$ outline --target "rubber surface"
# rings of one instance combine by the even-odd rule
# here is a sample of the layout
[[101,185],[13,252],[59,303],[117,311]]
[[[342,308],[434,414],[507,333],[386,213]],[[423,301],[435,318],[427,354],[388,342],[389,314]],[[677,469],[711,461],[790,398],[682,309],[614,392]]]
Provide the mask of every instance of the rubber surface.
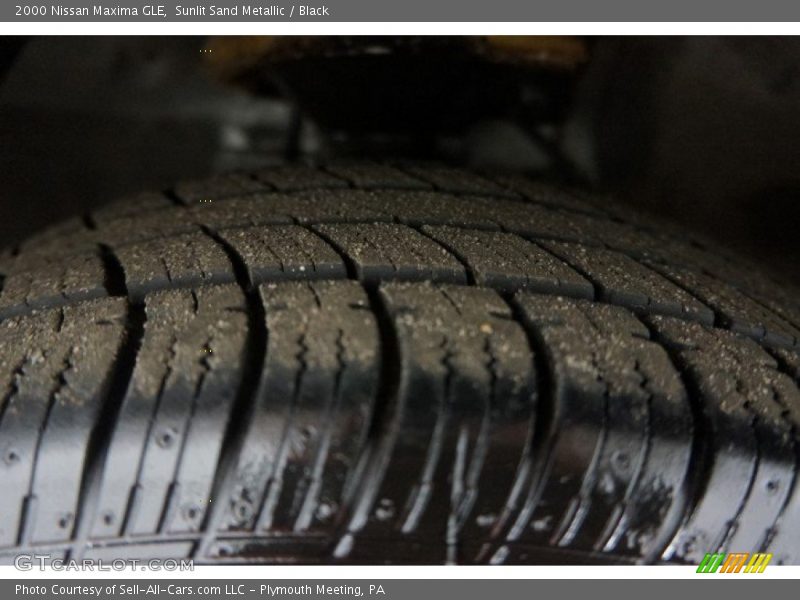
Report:
[[556,189],[517,177],[480,175],[444,167],[344,164],[321,168],[290,166],[181,184],[167,193],[136,195],[42,232],[0,259],[0,561],[26,551],[73,557],[193,557],[199,562],[625,563],[673,561],[695,563],[713,551],[772,551],[775,563],[800,563],[800,484],[797,480],[800,406],[800,296],[761,275],[757,266],[680,236],[603,198]]

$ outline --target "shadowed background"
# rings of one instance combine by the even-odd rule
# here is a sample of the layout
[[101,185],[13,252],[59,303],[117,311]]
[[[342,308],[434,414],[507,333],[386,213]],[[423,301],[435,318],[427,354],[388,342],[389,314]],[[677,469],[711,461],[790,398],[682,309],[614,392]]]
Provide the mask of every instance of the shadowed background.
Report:
[[[776,277],[793,278],[800,275],[800,243],[795,231],[800,223],[800,118],[800,40],[793,38],[664,38],[596,38],[587,40],[589,60],[575,72],[568,109],[553,139],[589,186],[616,192],[626,200],[762,260]],[[61,37],[0,39],[0,246],[11,246],[36,229],[63,218],[82,213],[119,195],[151,188],[165,188],[176,181],[226,170],[272,164],[294,157],[315,159],[339,156],[343,149],[278,93],[254,94],[214,79],[203,60],[204,38]],[[552,158],[530,129],[504,114],[474,122],[434,142],[437,158],[473,166],[540,173],[552,168]]]

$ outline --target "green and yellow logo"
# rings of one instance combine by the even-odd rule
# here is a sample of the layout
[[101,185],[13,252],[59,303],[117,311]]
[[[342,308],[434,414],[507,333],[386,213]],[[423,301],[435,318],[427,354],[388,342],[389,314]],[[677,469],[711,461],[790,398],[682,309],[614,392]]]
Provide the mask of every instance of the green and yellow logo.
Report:
[[772,554],[760,553],[714,553],[716,554],[707,553],[697,569],[696,573],[763,573],[773,556]]

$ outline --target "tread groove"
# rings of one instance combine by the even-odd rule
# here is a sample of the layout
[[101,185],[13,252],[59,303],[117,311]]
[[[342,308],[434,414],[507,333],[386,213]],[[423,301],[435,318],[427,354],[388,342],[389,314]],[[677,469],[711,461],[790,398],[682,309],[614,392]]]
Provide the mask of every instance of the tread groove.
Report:
[[342,343],[343,333],[342,329],[338,327],[336,341],[336,359],[337,365],[332,392],[330,398],[324,407],[323,420],[325,424],[321,441],[311,462],[311,471],[298,486],[298,493],[303,492],[302,503],[293,527],[294,532],[299,532],[308,529],[319,500],[319,494],[322,483],[322,476],[326,459],[328,455],[333,431],[333,417],[339,408],[341,397],[341,383],[344,366],[343,354],[344,348]]
[[[548,474],[549,450],[552,446],[552,441],[557,434],[557,401],[553,374],[554,367],[546,344],[531,325],[515,294],[506,296],[505,301],[510,308],[513,318],[521,325],[533,358],[533,371],[537,380],[535,403],[525,443],[525,450],[510,493],[501,516],[490,535],[498,541],[483,549],[479,558],[494,564],[503,564],[508,553],[507,543],[515,541],[529,520],[531,511],[538,501],[537,495]],[[523,489],[527,485],[528,493]]]
[[664,528],[666,533],[661,539],[661,543],[656,543],[652,552],[643,558],[644,563],[653,563],[663,558],[669,560],[678,550],[673,544],[679,531],[699,504],[705,492],[705,485],[709,478],[713,463],[711,430],[702,401],[703,395],[693,379],[688,376],[688,367],[683,360],[666,342],[653,326],[648,318],[640,319],[649,331],[652,339],[658,341],[665,350],[670,360],[676,368],[688,395],[693,424],[689,464],[685,483],[686,487],[679,501],[684,507],[675,514],[680,517],[668,528]]
[[365,524],[379,488],[383,470],[382,465],[387,461],[394,442],[393,437],[396,433],[395,414],[401,393],[401,357],[398,337],[392,318],[384,300],[381,296],[378,286],[365,286],[370,308],[376,319],[380,344],[380,366],[376,399],[364,447],[360,454],[349,489],[345,489],[343,496],[343,509],[331,543],[331,555],[337,559],[345,559],[351,551],[354,537]]
[[333,249],[333,250],[343,261],[348,278],[358,281],[358,268],[354,260],[341,245],[336,242],[328,235],[315,226],[305,226],[305,228],[314,235],[318,237],[329,246]]
[[33,458],[33,467],[26,502],[25,518],[20,535],[25,537],[20,539],[20,543],[27,543],[32,535],[33,527],[36,517],[36,509],[38,505],[38,499],[34,489],[38,467],[40,463],[39,458],[43,442],[44,435],[47,430],[53,409],[59,392],[66,387],[67,383],[63,374],[73,368],[72,359],[74,351],[70,351],[64,359],[60,371],[56,377],[51,388],[41,426],[38,432]]
[[128,297],[128,292],[125,277],[125,272],[119,260],[111,247],[105,244],[99,244],[100,257],[104,267],[105,273],[104,285],[108,295],[114,297]]
[[78,515],[76,521],[76,538],[71,557],[82,558],[96,513],[99,497],[97,493],[106,465],[106,457],[110,446],[115,424],[118,419],[121,407],[132,377],[143,338],[146,315],[142,304],[129,304],[124,338],[111,371],[108,390],[95,426],[91,434],[87,450],[87,460],[85,464],[78,504]]
[[635,470],[622,501],[608,521],[602,533],[594,545],[596,551],[611,551],[619,541],[622,534],[625,516],[628,509],[635,497],[635,493],[639,486],[643,474],[643,470],[650,455],[653,443],[653,407],[654,395],[647,387],[649,382],[646,374],[642,371],[640,362],[637,358],[635,362],[635,370],[642,379],[640,383],[640,388],[647,393],[646,408],[646,418],[644,426],[644,443],[637,458]]
[[248,331],[245,343],[243,362],[245,366],[237,395],[232,407],[231,417],[224,435],[222,446],[211,489],[212,506],[201,526],[202,538],[193,551],[193,556],[203,557],[207,555],[228,509],[228,503],[220,500],[227,497],[225,491],[235,476],[234,465],[241,451],[244,438],[243,434],[255,408],[255,401],[260,389],[264,364],[266,359],[268,333],[266,326],[265,311],[256,286],[250,279],[244,259],[226,240],[207,227],[204,232],[221,246],[231,261],[237,283],[244,293],[248,311]]
[[283,486],[283,478],[289,453],[290,437],[293,428],[304,377],[307,370],[307,364],[306,357],[309,351],[306,328],[299,333],[297,344],[298,348],[295,358],[299,366],[294,379],[293,390],[285,426],[282,431],[275,462],[270,471],[264,496],[256,522],[256,530],[265,530],[271,528],[275,517],[275,513]]
[[[147,448],[139,457],[135,479],[129,496],[121,531],[124,536],[129,534],[139,515],[143,490],[142,482],[147,454]],[[178,338],[173,334],[169,347],[166,368],[160,382],[150,418],[147,425],[145,439],[150,440],[155,428],[155,418],[161,409],[167,383],[174,371],[174,363],[177,353]]]
[[419,233],[432,241],[441,247],[458,261],[463,268],[467,278],[467,284],[471,286],[477,285],[476,280],[475,273],[472,267],[467,260],[465,256],[457,251],[450,245],[431,235],[425,230],[423,226],[413,227]]

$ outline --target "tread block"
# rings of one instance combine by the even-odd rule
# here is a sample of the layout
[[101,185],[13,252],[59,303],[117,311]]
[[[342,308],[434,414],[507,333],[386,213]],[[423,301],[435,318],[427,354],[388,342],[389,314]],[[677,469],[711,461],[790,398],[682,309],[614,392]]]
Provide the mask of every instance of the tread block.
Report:
[[0,500],[0,547],[15,544],[19,535],[24,544],[65,541],[71,538],[80,508],[78,502],[90,436],[104,402],[114,362],[124,336],[126,305],[123,299],[100,299],[4,321],[0,326],[0,370],[8,384],[0,401],[0,486],[3,490]]
[[374,189],[431,189],[431,185],[417,178],[411,176],[401,170],[385,164],[356,162],[357,163],[337,163],[326,166],[326,170],[336,177],[349,181],[355,188],[367,190]]
[[703,400],[703,440],[708,445],[711,457],[706,480],[702,486],[703,493],[689,508],[689,514],[666,551],[666,556],[697,563],[706,552],[733,551],[738,548],[759,548],[772,530],[787,497],[797,460],[791,422],[785,413],[785,406],[800,404],[800,391],[790,378],[779,371],[775,360],[752,340],[724,330],[706,328],[698,324],[665,317],[651,317],[651,321],[658,336],[674,353]]
[[606,240],[609,248],[622,252],[638,260],[649,263],[672,264],[680,264],[684,266],[711,265],[716,265],[722,262],[720,258],[703,252],[686,239],[667,234],[658,230],[645,230],[631,228],[620,232],[614,240]]
[[45,308],[69,302],[75,302],[102,297],[108,295],[104,285],[105,273],[102,261],[95,253],[74,256],[68,261],[41,264],[37,267],[13,272],[5,277],[0,297],[0,319],[6,318],[28,312],[32,309]]
[[173,206],[165,209],[150,211],[140,215],[134,215],[122,216],[109,220],[102,224],[98,224],[96,235],[99,241],[110,246],[119,246],[161,238],[168,238],[174,236],[198,231],[198,227],[185,207]]
[[522,328],[512,317],[510,308],[493,290],[428,284],[382,283],[379,291],[393,322],[399,346],[400,378],[397,396],[387,408],[388,431],[374,459],[376,482],[359,498],[348,530],[335,555],[357,559],[370,553],[370,539],[384,539],[401,531],[405,540],[447,540],[446,547],[430,547],[430,560],[472,560],[482,539],[497,525],[507,502],[513,502],[518,470],[528,451],[533,422],[535,395],[532,355]]
[[96,250],[98,241],[96,233],[88,228],[80,218],[74,217],[63,222],[48,227],[27,238],[19,247],[19,252],[9,265],[10,272],[20,272],[55,262],[59,263],[63,262],[65,256],[90,253]]
[[[294,221],[288,213],[274,210],[273,206],[263,198],[271,194],[255,194],[250,196],[225,198],[215,202],[205,202],[186,207],[173,207],[156,211],[151,211],[139,216],[125,216],[111,219],[98,227],[97,236],[102,242],[111,245],[124,245],[154,239],[195,232],[203,225],[215,231],[224,228],[274,224],[290,224]],[[295,203],[291,198],[279,196],[278,201],[284,208]]]
[[96,232],[87,230],[84,234],[71,236],[62,241],[52,241],[33,249],[29,249],[22,253],[9,259],[5,266],[7,275],[28,271],[55,264],[62,267],[65,260],[72,260],[72,257],[80,255],[96,254],[98,247],[99,240]]
[[544,184],[524,176],[513,174],[491,176],[498,184],[513,190],[526,200],[532,203],[567,210],[601,216],[606,216],[601,207],[585,198],[580,193],[571,191],[552,185]]
[[87,227],[80,217],[71,217],[65,220],[46,227],[37,231],[26,239],[19,247],[20,253],[31,251],[35,251],[40,247],[49,245],[53,242],[59,242],[66,237],[80,237],[88,231]]
[[130,382],[115,425],[107,454],[92,533],[97,538],[164,532],[197,532],[212,501],[210,493],[225,430],[241,378],[241,367],[248,326],[244,296],[238,286],[225,285],[153,293],[144,297],[146,317],[144,335]]
[[591,248],[576,244],[542,242],[543,246],[566,261],[589,279],[596,285],[600,300],[639,310],[696,320],[711,325],[714,319],[713,312],[688,293],[651,269],[625,255],[614,251]]
[[191,218],[197,223],[206,225],[213,229],[218,229],[233,226],[260,225],[291,223],[307,224],[344,222],[392,222],[392,215],[373,206],[378,195],[373,192],[358,190],[322,189],[324,190],[299,191],[293,194],[273,193],[259,193],[242,196],[223,198],[215,202],[189,207]]
[[486,198],[478,199],[478,205],[483,205],[484,220],[487,216],[505,230],[529,238],[583,243],[594,246],[612,246],[616,240],[630,231],[629,226],[604,218],[599,218],[579,213],[573,213],[535,204],[494,200]]
[[268,346],[261,380],[236,466],[236,483],[227,498],[227,518],[224,527],[230,530],[267,531],[273,532],[332,531],[353,492],[358,459],[363,451],[371,421],[377,387],[380,355],[377,321],[370,309],[366,293],[358,283],[350,281],[335,282],[285,282],[262,285],[259,289],[265,308]]
[[442,191],[453,194],[486,195],[517,198],[518,194],[514,191],[498,184],[480,175],[461,169],[442,166],[416,165],[405,165],[401,168],[412,176],[427,182]]
[[296,165],[286,165],[284,166],[270,167],[255,172],[255,176],[259,181],[267,183],[273,188],[281,192],[290,192],[320,188],[324,189],[345,188],[349,186],[345,180],[326,172],[319,168]]
[[359,190],[333,190],[316,190],[299,192],[293,196],[287,205],[287,209],[297,223],[304,224],[330,223],[389,222],[393,220],[392,213],[377,200],[384,195],[369,191]]
[[314,228],[337,246],[354,263],[359,280],[376,283],[382,280],[430,281],[457,283],[466,283],[466,275],[460,262],[443,247],[410,227],[393,224],[368,224],[346,225],[319,225]]
[[763,340],[770,344],[791,347],[797,345],[800,340],[800,331],[773,312],[741,293],[734,287],[701,272],[678,267],[663,265],[652,265],[652,267],[683,287],[691,289],[700,300],[717,311],[723,319],[723,325],[728,329],[759,340]]
[[116,247],[115,253],[124,270],[127,289],[130,296],[134,301],[141,301],[146,294],[161,289],[196,286],[203,284],[213,284],[232,283],[235,279],[231,264],[223,249],[207,235],[197,232]]
[[291,209],[296,203],[296,199],[276,194],[255,194],[250,196],[226,198],[218,202],[198,204],[188,208],[189,219],[197,225],[205,226],[213,230],[218,230],[226,228],[265,225],[292,224]]
[[187,204],[192,204],[210,199],[215,199],[228,196],[234,196],[251,193],[267,191],[271,189],[270,185],[247,174],[239,173],[229,173],[202,180],[184,182],[177,184],[174,190],[175,196]]
[[503,200],[489,200],[485,198],[466,199],[435,192],[413,191],[393,191],[373,195],[371,205],[383,213],[391,216],[393,220],[414,226],[435,225],[447,225],[485,229],[499,229],[500,227],[494,219],[496,215],[506,205],[515,205],[520,203]]
[[345,266],[341,258],[330,245],[317,235],[302,227],[292,225],[277,227],[256,227],[224,230],[219,233],[236,251],[242,258],[247,268],[250,280],[255,283],[278,280],[299,279],[345,278],[347,275]]
[[543,544],[587,551],[600,551],[640,557],[650,552],[675,513],[681,514],[680,498],[689,463],[691,412],[686,392],[664,349],[649,339],[647,328],[624,308],[562,298],[519,293],[515,297],[526,322],[547,351],[555,414],[538,477],[530,487],[528,497],[507,537],[515,544]]
[[447,227],[426,227],[423,230],[449,248],[469,267],[477,284],[507,292],[522,289],[592,299],[594,292],[592,284],[565,263],[535,244],[514,234],[478,231]]
[[769,282],[747,286],[740,288],[749,296],[784,320],[796,329],[800,328],[800,302],[798,302],[799,295],[794,290]]
[[145,192],[122,197],[113,201],[97,209],[92,212],[92,217],[95,223],[99,226],[123,217],[128,217],[141,214],[152,211],[157,211],[174,207],[175,203],[165,194],[157,192]]

